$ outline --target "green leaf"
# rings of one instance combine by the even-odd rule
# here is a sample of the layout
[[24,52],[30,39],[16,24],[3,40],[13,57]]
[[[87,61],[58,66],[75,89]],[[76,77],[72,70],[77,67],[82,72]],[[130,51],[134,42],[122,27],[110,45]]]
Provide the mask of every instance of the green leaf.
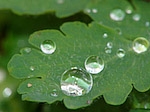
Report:
[[[147,91],[150,87],[149,75],[150,69],[148,68],[150,59],[149,56],[149,50],[143,53],[139,54],[135,53],[132,49],[132,43],[133,42],[121,37],[116,31],[104,26],[95,23],[89,24],[87,27],[85,24],[78,22],[66,23],[61,26],[62,33],[56,30],[45,30],[36,32],[31,35],[29,39],[29,43],[35,48],[26,48],[21,50],[21,54],[17,54],[13,56],[8,65],[8,69],[12,76],[19,79],[26,79],[20,85],[18,91],[22,96],[23,100],[51,103],[57,101],[63,100],[66,107],[71,109],[75,109],[87,106],[91,104],[93,100],[99,96],[103,95],[106,102],[110,104],[117,105],[124,103],[128,95],[132,89],[132,83],[137,90],[142,92]],[[84,68],[84,63],[85,59],[91,55],[95,55],[99,56],[103,59],[105,63],[105,67],[103,71],[97,75],[93,75],[94,84],[92,90],[87,94],[83,96],[79,97],[73,97],[65,96],[62,92],[60,88],[60,79],[63,72],[73,67],[79,67]],[[55,42],[57,47],[55,53],[48,56],[40,51],[40,47],[41,43],[46,40],[51,40]],[[112,42],[113,44],[112,53],[110,54],[105,53],[105,48],[108,42]],[[120,58],[115,54],[120,47],[126,51],[125,57]],[[51,96],[53,89],[57,89],[57,97]],[[108,34],[108,38],[103,38],[104,33]],[[34,67],[34,71],[29,70],[31,66]],[[31,82],[32,87],[26,86]],[[25,52],[29,49],[31,49],[31,52]]]
[[56,15],[59,17],[65,17],[70,15],[74,15],[73,14],[78,12],[84,8],[88,2],[90,0],[73,0],[75,1],[69,0],[32,0],[28,1],[24,0],[20,1],[21,0],[0,0],[0,9],[10,9],[14,12],[18,14],[31,14],[35,15],[36,14],[41,14],[49,12],[56,12]]
[[[148,26],[146,26],[146,22],[150,22],[150,17],[149,19],[150,11],[149,13],[150,7],[150,2],[147,2],[143,0],[133,0],[131,1],[133,5],[127,1],[125,0],[116,0],[114,3],[114,0],[97,0],[97,2],[93,2],[89,3],[86,9],[93,10],[91,9],[96,9],[97,11],[97,13],[91,13],[93,12],[87,13],[87,14],[92,17],[93,20],[99,22],[99,23],[110,27],[117,30],[122,35],[128,39],[132,39],[132,40],[138,36],[149,37],[150,33],[150,27]],[[114,21],[110,16],[111,11],[115,10],[113,9],[121,9],[125,14],[125,18],[121,21]],[[133,18],[133,17],[135,14],[139,14],[141,17],[139,21],[135,21]],[[131,14],[127,14],[126,12],[128,8],[132,9],[132,13]]]

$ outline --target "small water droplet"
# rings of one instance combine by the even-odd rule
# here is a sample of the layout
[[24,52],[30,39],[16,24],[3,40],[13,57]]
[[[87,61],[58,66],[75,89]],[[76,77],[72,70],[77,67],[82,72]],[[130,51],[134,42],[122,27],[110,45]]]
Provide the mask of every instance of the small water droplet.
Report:
[[[72,69],[66,71],[62,74],[61,81],[61,89],[65,95],[70,96],[81,96],[85,94],[89,93],[89,92],[91,89],[93,85],[93,80],[91,75],[84,70],[76,67],[75,67],[71,68]],[[88,80],[85,80],[85,76],[86,78]]]
[[126,13],[128,14],[132,14],[133,10],[134,9],[130,6],[126,8]]
[[108,42],[107,45],[108,48],[112,48],[113,44],[112,42]]
[[106,34],[105,32],[103,35],[103,38],[107,38],[108,36],[107,32]]
[[111,48],[105,47],[105,53],[110,54],[112,52]]
[[97,13],[99,11],[96,9],[92,9],[93,14],[94,13]]
[[125,17],[125,12],[123,10],[119,9],[113,9],[115,10],[111,11],[110,16],[111,19],[115,21],[122,21]]
[[133,20],[138,21],[141,19],[141,15],[139,14],[134,14],[133,16]]
[[89,100],[88,99],[87,104],[90,104],[92,102]]
[[56,49],[56,45],[53,41],[49,40],[45,40],[41,45],[42,46],[40,46],[43,53],[48,54],[52,54]]
[[53,89],[51,93],[51,96],[56,97],[58,96],[57,91],[56,89]]
[[57,0],[58,5],[59,4],[63,4],[64,2],[64,0]]
[[140,37],[136,38],[133,42],[133,50],[137,53],[141,53],[147,51],[147,50],[149,46],[149,41],[143,37]]
[[28,82],[27,87],[32,87],[32,85],[33,84],[29,83]]
[[6,71],[5,70],[0,68],[0,83],[4,81],[6,77]]
[[23,50],[27,53],[30,53],[31,52],[31,48],[26,48]]
[[3,91],[3,96],[6,97],[7,97],[11,96],[12,92],[13,91],[9,88],[5,88]]
[[104,61],[98,56],[89,56],[85,61],[85,67],[87,71],[88,72],[93,74],[97,74],[101,72],[104,68]]
[[34,65],[33,67],[32,65],[30,68],[31,71],[34,71],[35,69]]
[[91,9],[85,9],[86,14],[87,13],[91,13]]
[[150,26],[150,22],[148,20],[145,24],[146,27],[149,27]]
[[122,49],[118,49],[117,54],[117,55],[119,58],[123,58],[125,55],[125,51]]

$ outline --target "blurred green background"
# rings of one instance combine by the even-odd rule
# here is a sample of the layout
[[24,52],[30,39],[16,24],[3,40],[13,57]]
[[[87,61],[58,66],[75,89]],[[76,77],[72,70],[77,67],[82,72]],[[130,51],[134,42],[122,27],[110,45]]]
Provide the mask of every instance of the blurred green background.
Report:
[[31,46],[28,43],[28,39],[29,35],[36,31],[40,30],[49,29],[58,29],[59,31],[59,27],[65,22],[72,21],[79,21],[83,22],[87,24],[91,22],[93,20],[86,15],[81,12],[73,16],[66,18],[59,19],[53,14],[48,14],[37,16],[31,16],[27,15],[21,16],[16,15],[11,12],[7,10],[2,10],[4,11],[0,11],[0,112],[130,112],[149,112],[150,106],[150,92],[140,93],[134,90],[132,92],[129,96],[127,100],[123,105],[115,106],[110,105],[106,104],[102,97],[95,99],[91,106],[84,108],[76,110],[70,110],[65,107],[63,103],[64,102],[56,102],[53,104],[39,103],[23,101],[22,102],[21,97],[22,96],[17,93],[17,88],[19,84],[21,81],[13,78],[9,74],[7,70],[7,64],[11,58],[15,53],[19,53],[20,48],[29,47]]

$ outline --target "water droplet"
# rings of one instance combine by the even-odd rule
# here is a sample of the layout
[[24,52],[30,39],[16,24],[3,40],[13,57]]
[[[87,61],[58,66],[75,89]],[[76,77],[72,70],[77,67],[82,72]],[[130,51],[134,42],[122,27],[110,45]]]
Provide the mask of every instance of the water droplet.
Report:
[[34,66],[31,66],[30,69],[32,71],[36,70],[35,69]]
[[92,56],[88,57],[85,61],[85,67],[87,71],[88,72],[93,74],[97,74],[101,72],[104,68],[104,61],[98,56]]
[[105,47],[105,53],[110,54],[112,52],[111,48]]
[[108,36],[107,32],[106,34],[105,32],[103,35],[103,38],[107,38]]
[[6,71],[5,70],[0,68],[0,83],[4,81],[6,77]]
[[90,104],[92,102],[89,100],[88,99],[87,104]]
[[108,42],[107,45],[108,48],[112,48],[113,44],[112,42]]
[[64,2],[64,0],[57,0],[58,5],[59,4],[63,4]]
[[3,96],[6,97],[7,97],[11,96],[12,92],[13,91],[9,88],[5,88],[3,91]]
[[27,53],[30,53],[31,52],[31,48],[26,48],[23,50]]
[[86,14],[87,13],[91,13],[91,9],[85,9]]
[[117,31],[119,35],[122,35],[122,32],[120,28],[116,28],[115,30]]
[[110,16],[111,19],[115,21],[122,21],[125,17],[125,12],[123,10],[119,9],[113,9],[115,10],[111,11]]
[[53,89],[51,93],[51,96],[56,97],[58,96],[57,91],[56,89]]
[[133,16],[133,20],[138,21],[142,18],[141,17],[140,14],[134,14]]
[[133,42],[133,50],[137,53],[141,53],[147,51],[148,47],[149,47],[149,43],[148,40],[142,37],[140,37],[136,38]]
[[92,9],[93,14],[94,13],[97,13],[99,11],[96,9]]
[[130,5],[128,8],[127,6],[126,12],[127,14],[131,14],[133,11],[133,9]]
[[146,27],[149,27],[150,26],[150,22],[148,20],[145,24]]
[[28,82],[27,87],[32,87],[32,85],[33,84],[29,83]]
[[56,45],[53,41],[49,40],[46,40],[41,44],[40,48],[41,47],[42,52],[44,52],[46,54],[52,54],[56,49]]
[[[84,70],[82,69],[76,68],[78,67],[75,67],[71,68],[71,69],[64,72],[61,78],[61,89],[65,95],[66,94],[68,96],[81,96],[85,94],[89,93],[89,92],[91,89],[93,85],[93,80],[91,75]],[[85,80],[85,76],[86,78],[88,80]]]
[[122,49],[118,49],[117,54],[118,57],[121,58],[125,56],[125,51]]

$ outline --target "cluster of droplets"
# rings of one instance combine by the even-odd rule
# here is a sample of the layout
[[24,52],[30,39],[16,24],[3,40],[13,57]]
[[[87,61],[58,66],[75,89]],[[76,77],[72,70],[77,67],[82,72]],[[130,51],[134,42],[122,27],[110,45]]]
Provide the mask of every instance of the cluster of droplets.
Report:
[[89,9],[85,9],[85,13],[98,13],[98,9],[95,8],[91,9],[87,8]]

